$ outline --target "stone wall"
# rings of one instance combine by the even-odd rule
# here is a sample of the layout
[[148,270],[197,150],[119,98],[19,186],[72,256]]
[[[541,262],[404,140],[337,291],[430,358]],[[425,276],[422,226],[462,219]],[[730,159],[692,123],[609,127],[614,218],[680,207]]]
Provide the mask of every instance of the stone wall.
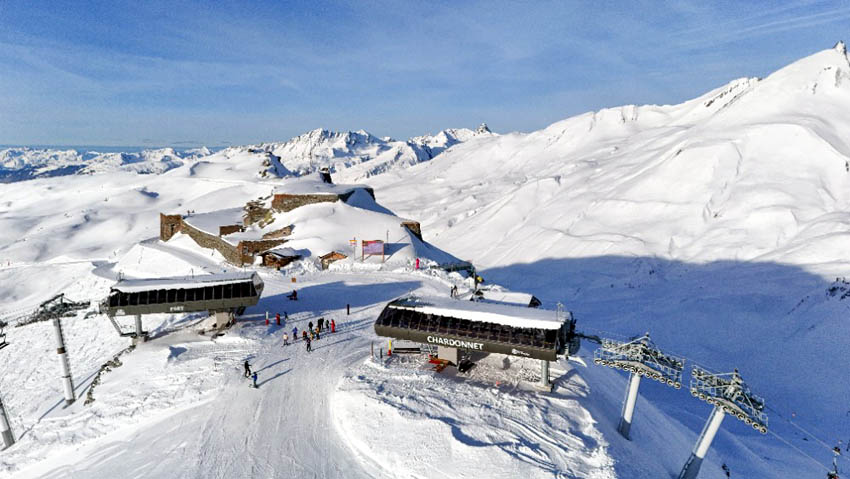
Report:
[[[216,250],[222,254],[227,261],[235,265],[253,264],[255,254],[272,248],[286,242],[286,239],[269,239],[241,241],[235,246],[222,238],[197,229],[190,224],[182,221],[182,215],[168,215],[160,214],[161,225],[160,238],[164,241],[169,240],[176,232],[181,231],[191,237],[199,246]],[[220,227],[220,234],[225,235],[243,230],[241,225],[228,225]],[[292,227],[291,225],[271,233],[278,233],[282,236],[291,233]]]
[[332,194],[320,195],[313,194],[305,195],[279,194],[275,194],[272,203],[272,208],[277,211],[283,212],[287,212],[299,207],[311,204],[326,202],[337,202],[341,197]]
[[264,234],[262,238],[265,239],[275,239],[280,238],[291,235],[292,231],[294,225],[290,225],[283,228]]
[[160,239],[163,241],[168,241],[175,234],[181,231],[183,224],[181,215],[167,215],[160,213]]
[[244,229],[242,225],[237,224],[235,225],[228,225],[219,227],[219,236],[224,236],[233,233],[240,232]]
[[[272,201],[272,208],[276,211],[283,212],[287,212],[299,207],[311,204],[326,202],[334,202],[339,200],[346,201],[357,190],[354,189],[342,195],[330,194],[275,194]],[[375,198],[374,190],[368,186],[363,188],[374,200]]]
[[184,222],[183,224],[182,231],[193,239],[201,247],[214,249],[220,252],[225,258],[229,262],[235,265],[243,265],[243,258],[239,253],[236,246],[229,243],[221,238],[199,230]]

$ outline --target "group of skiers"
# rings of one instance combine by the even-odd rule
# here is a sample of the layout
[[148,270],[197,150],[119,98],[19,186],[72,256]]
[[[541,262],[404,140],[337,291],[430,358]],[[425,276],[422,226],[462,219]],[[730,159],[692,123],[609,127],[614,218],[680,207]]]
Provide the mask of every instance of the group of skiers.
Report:
[[[306,350],[311,353],[312,350],[312,340],[320,340],[320,332],[327,331],[331,333],[336,332],[336,323],[334,319],[327,321],[322,317],[318,319],[315,329],[312,320],[308,324],[308,329],[306,329],[301,331],[301,336],[306,345]],[[297,340],[299,331],[296,325],[292,330],[292,336],[293,342]],[[289,334],[284,331],[283,338],[283,342],[284,346],[289,345]]]
[[[306,344],[306,351],[312,352],[312,340],[320,340],[320,332],[327,331],[331,333],[336,332],[336,323],[334,319],[327,321],[322,317],[319,317],[315,329],[312,320],[308,324],[308,329],[302,330],[301,335],[303,340]],[[257,389],[257,372],[251,370],[250,362],[247,358],[244,363],[244,377],[253,379],[253,387]],[[297,340],[299,331],[296,325],[292,329],[292,336],[293,342]],[[289,333],[283,332],[283,346],[289,345]],[[279,313],[275,316],[279,318]]]

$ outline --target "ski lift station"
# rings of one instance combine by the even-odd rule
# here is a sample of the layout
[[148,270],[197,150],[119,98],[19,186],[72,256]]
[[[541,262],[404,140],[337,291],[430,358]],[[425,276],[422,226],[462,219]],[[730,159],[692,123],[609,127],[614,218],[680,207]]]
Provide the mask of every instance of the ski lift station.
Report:
[[[241,272],[180,277],[137,279],[121,279],[112,287],[108,296],[100,305],[100,311],[107,315],[121,336],[130,336],[138,339],[145,337],[141,325],[141,315],[146,314],[171,313],[181,313],[207,311],[216,316],[216,327],[220,328],[229,324],[234,314],[240,314],[246,307],[256,305],[263,290],[264,283],[256,272]],[[113,318],[126,315],[136,316],[136,332],[124,332]]]
[[458,365],[458,350],[494,353],[541,360],[541,385],[543,389],[552,389],[548,379],[548,362],[556,360],[558,356],[578,353],[580,341],[575,334],[575,321],[570,312],[540,310],[531,308],[436,297],[411,297],[395,299],[386,306],[375,322],[375,333],[381,336],[437,346],[438,357]]

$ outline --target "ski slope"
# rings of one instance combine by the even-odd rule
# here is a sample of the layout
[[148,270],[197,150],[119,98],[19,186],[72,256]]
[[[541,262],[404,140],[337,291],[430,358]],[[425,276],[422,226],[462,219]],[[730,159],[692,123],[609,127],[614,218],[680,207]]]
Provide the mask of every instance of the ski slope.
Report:
[[[586,477],[615,477],[605,443],[588,412],[572,397],[586,394],[586,387],[563,383],[563,391],[550,398],[536,399],[536,393],[516,392],[518,378],[502,372],[506,386],[500,387],[485,375],[483,383],[436,378],[428,393],[410,395],[420,417],[394,423],[376,420],[374,415],[392,414],[386,401],[397,398],[396,391],[375,398],[372,386],[362,391],[363,371],[376,371],[388,390],[410,388],[406,381],[430,383],[434,373],[422,369],[421,359],[397,372],[395,363],[381,364],[369,360],[374,318],[388,300],[411,291],[429,295],[445,293],[446,283],[427,275],[412,273],[360,274],[318,273],[300,279],[297,303],[284,298],[294,285],[280,276],[265,274],[266,288],[261,304],[246,311],[246,319],[220,338],[202,337],[193,331],[191,319],[175,326],[166,320],[152,332],[155,338],[122,357],[123,365],[106,374],[95,390],[93,406],[82,406],[82,399],[67,409],[53,408],[3,457],[3,464],[20,468],[16,475],[46,477],[263,477],[274,475],[297,477],[395,477],[399,474],[425,478],[447,445],[462,450],[457,463],[443,464],[443,472],[511,465],[498,478],[528,473],[533,477],[551,477],[553,472],[572,470]],[[337,331],[314,342],[313,352],[307,353],[301,340],[283,347],[282,330],[301,329],[320,315],[336,319]],[[399,440],[437,456],[387,464],[377,451],[390,447],[393,452]],[[266,326],[262,316],[266,309],[287,312],[291,320],[282,326]],[[70,355],[76,371],[89,362],[89,349],[69,340],[77,354]],[[249,358],[259,377],[256,391],[242,375],[242,360]],[[433,415],[435,405],[443,404],[444,427],[415,425]],[[26,327],[13,351],[23,354],[23,335],[51,328],[45,324]],[[97,324],[82,324],[66,319],[66,330],[97,329]],[[446,396],[479,398],[457,409]],[[492,432],[485,426],[505,415],[513,418]],[[496,445],[484,447],[491,434],[505,435]],[[489,417],[474,419],[473,411],[487,407]],[[36,359],[44,366],[54,358],[45,354]],[[483,399],[478,393],[489,381],[491,389]],[[99,325],[107,334],[111,330],[101,316]],[[547,413],[557,418],[536,424]],[[543,440],[557,430],[559,440]],[[78,380],[79,395],[89,386]],[[539,401],[542,409],[530,406],[527,401]],[[345,315],[345,304],[351,304],[351,316]],[[583,455],[589,448],[593,453],[589,460]]]

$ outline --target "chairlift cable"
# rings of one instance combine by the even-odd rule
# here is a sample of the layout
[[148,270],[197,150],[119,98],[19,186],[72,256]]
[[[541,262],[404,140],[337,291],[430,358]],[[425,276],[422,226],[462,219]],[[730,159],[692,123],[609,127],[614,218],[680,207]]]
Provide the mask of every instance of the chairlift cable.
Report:
[[[800,426],[787,418],[774,409],[768,406],[764,406],[775,414],[788,423],[807,435],[810,436],[823,446],[823,447],[831,452],[834,452],[834,447],[829,445],[824,441],[819,438],[801,426]],[[847,458],[842,455],[840,457],[846,461],[850,461],[850,458]]]
[[774,431],[772,429],[768,431],[769,433],[784,443],[812,461],[818,464],[822,468],[828,472],[832,472],[832,469],[826,466],[818,460],[814,458],[810,455],[800,449],[780,436]]

